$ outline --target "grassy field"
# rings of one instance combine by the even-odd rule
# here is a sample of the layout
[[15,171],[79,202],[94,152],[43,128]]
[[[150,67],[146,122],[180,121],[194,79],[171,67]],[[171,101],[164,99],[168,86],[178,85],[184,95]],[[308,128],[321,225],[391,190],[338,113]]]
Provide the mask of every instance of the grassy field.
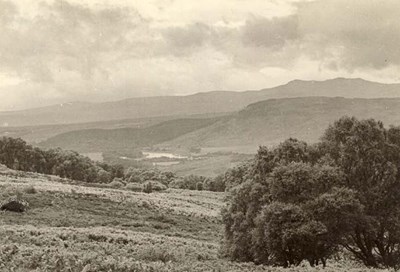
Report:
[[210,155],[206,155],[194,160],[189,160],[183,161],[178,164],[166,166],[157,166],[160,170],[165,171],[171,171],[175,173],[179,176],[198,175],[208,177],[214,177],[218,175],[223,174],[230,168],[236,167],[247,160],[251,159],[255,155],[235,154],[214,154]]
[[[147,194],[96,186],[87,186],[70,183],[60,178],[30,173],[26,173],[3,169],[0,173],[0,202],[15,195],[29,202],[31,208],[25,213],[0,212],[0,271],[169,271],[322,271],[322,268],[303,267],[286,269],[235,263],[220,257],[220,245],[223,227],[220,220],[220,209],[223,205],[224,193],[220,193],[178,190],[169,190],[165,192]],[[347,265],[339,262],[328,266],[324,271],[374,271],[361,268],[348,269]]]

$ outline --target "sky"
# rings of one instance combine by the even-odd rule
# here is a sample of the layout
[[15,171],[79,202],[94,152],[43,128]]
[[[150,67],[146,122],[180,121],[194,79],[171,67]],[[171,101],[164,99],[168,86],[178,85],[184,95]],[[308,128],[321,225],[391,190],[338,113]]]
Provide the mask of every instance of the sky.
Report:
[[0,110],[15,110],[75,101],[101,102],[139,96],[182,95],[215,90],[228,90],[232,91],[255,90],[284,84],[294,79],[311,80],[323,80],[338,77],[363,78],[367,80],[389,83],[400,83],[400,1],[394,0],[165,0],[0,0]]

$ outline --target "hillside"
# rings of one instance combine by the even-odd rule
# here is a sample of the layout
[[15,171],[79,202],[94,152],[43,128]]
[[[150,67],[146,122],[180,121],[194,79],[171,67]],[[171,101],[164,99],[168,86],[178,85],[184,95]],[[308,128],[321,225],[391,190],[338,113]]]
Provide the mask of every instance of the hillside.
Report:
[[131,150],[135,148],[146,147],[172,140],[183,135],[210,125],[222,119],[220,118],[196,118],[192,119],[179,119],[162,122],[158,124],[141,128],[99,129],[86,129],[68,132],[50,138],[40,143],[39,146],[44,147],[59,147],[66,149],[75,150],[81,152],[97,152],[112,151]]
[[49,125],[37,125],[10,127],[0,127],[0,136],[6,136],[16,138],[21,138],[30,143],[39,143],[57,135],[73,131],[88,129],[109,129],[132,128],[142,128],[146,127],[170,120],[185,118],[198,119],[211,118],[226,115],[222,113],[220,114],[209,114],[187,115],[182,116],[178,115],[172,116],[129,119],[114,120],[84,123],[63,124]]
[[[0,211],[0,271],[59,271],[66,272],[125,271],[129,272],[140,271],[148,272],[187,271],[266,271],[279,272],[283,269],[250,264],[233,262],[220,257],[220,244],[223,234],[223,227],[220,217],[220,210],[223,206],[224,193],[180,190],[169,189],[165,192],[148,194],[121,189],[115,189],[72,183],[57,177],[0,168],[0,203],[14,196],[29,202],[29,209],[23,213]],[[366,270],[354,264],[339,263],[332,263],[324,270],[328,272],[339,271],[361,272]],[[298,268],[289,271],[303,271],[318,272],[321,268]]]
[[289,137],[295,137],[310,142],[315,142],[330,123],[344,115],[354,116],[360,118],[374,118],[382,121],[390,125],[400,125],[400,98],[396,99],[381,98],[377,99],[311,97],[300,98],[272,99],[255,103],[232,115],[217,118],[191,119],[180,119],[163,122],[152,126],[141,128],[103,129],[90,129],[74,131],[55,136],[41,143],[41,147],[59,147],[76,150],[82,152],[92,152],[111,151],[154,146],[171,149],[196,147],[200,147],[205,150],[222,151],[233,151],[242,153],[255,152],[259,145],[274,145]]
[[186,146],[219,147],[230,147],[232,151],[244,145],[255,152],[259,145],[274,145],[290,137],[295,137],[310,142],[317,141],[329,124],[344,115],[354,116],[362,119],[369,118],[380,120],[389,125],[400,125],[400,99],[356,99],[315,97],[302,98],[275,99],[254,103],[229,118],[222,120],[211,125],[162,144],[163,147]]
[[360,79],[350,79],[339,78],[325,81],[304,81],[296,80],[281,86],[255,91],[238,92],[222,91],[199,93],[193,95],[181,96],[149,97],[127,99],[119,101],[100,103],[77,102],[19,111],[0,112],[0,123],[4,126],[29,126],[51,124],[64,124],[94,122],[112,120],[166,116],[232,112],[239,110],[254,102],[275,98],[303,97],[316,96],[336,97],[340,96],[350,98],[367,98],[400,97],[400,84],[383,84],[371,82]]

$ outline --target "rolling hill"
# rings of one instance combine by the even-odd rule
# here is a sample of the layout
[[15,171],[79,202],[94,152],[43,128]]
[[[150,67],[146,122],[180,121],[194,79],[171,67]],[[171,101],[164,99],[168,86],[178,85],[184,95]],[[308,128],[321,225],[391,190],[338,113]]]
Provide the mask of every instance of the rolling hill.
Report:
[[16,138],[21,138],[26,141],[33,144],[37,144],[57,135],[72,131],[76,131],[86,129],[111,129],[134,128],[142,128],[151,126],[166,121],[184,118],[189,119],[198,119],[211,118],[224,116],[225,114],[220,114],[203,114],[195,115],[155,117],[143,118],[130,119],[114,120],[94,122],[84,123],[60,124],[52,125],[36,125],[13,127],[0,127],[0,136],[6,136]]
[[197,147],[207,148],[211,147],[220,148],[226,151],[235,151],[240,147],[255,152],[259,145],[274,145],[289,137],[295,137],[310,142],[317,141],[329,124],[345,115],[354,116],[360,118],[374,118],[382,121],[387,125],[400,125],[400,98],[381,98],[377,99],[312,97],[296,98],[272,99],[255,103],[232,115],[217,118],[201,119],[179,119],[160,123],[156,125],[140,129],[133,128],[102,130],[94,129],[74,131],[58,135],[40,143],[44,147],[59,147],[81,151],[89,152],[109,150],[121,150],[135,147],[156,146],[171,149]]
[[95,152],[116,151],[131,150],[135,148],[146,147],[165,142],[176,138],[180,136],[210,125],[220,120],[225,117],[207,118],[203,119],[199,118],[170,120],[150,126],[131,128],[105,129],[85,129],[63,133],[48,139],[40,143],[39,146],[44,147],[60,147],[64,149],[69,149],[81,152]]
[[275,99],[255,103],[248,106],[240,112],[206,127],[187,134],[162,144],[163,147],[186,146],[217,147],[230,147],[233,151],[239,146],[246,146],[255,151],[259,145],[274,145],[290,137],[295,137],[308,142],[313,142],[317,141],[329,124],[345,115],[354,116],[361,119],[372,118],[383,121],[386,126],[393,125],[400,125],[400,99],[364,99],[356,98],[352,99],[319,97]]
[[349,98],[367,98],[400,97],[400,84],[384,84],[367,81],[360,79],[350,79],[339,78],[325,81],[307,81],[295,80],[281,86],[255,91],[236,92],[226,91],[219,91],[200,93],[184,96],[147,97],[126,99],[119,101],[100,103],[79,102],[69,103],[33,109],[18,111],[0,112],[0,124],[4,126],[30,126],[54,124],[68,124],[94,122],[125,119],[154,117],[159,116],[169,116],[214,113],[234,112],[242,109],[252,103],[264,100],[282,98],[318,96],[335,97],[339,96]]

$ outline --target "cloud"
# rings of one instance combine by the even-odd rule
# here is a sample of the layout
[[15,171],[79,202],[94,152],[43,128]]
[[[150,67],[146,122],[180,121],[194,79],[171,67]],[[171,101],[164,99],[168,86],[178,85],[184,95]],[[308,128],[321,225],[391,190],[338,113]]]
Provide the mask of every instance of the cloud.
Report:
[[17,9],[15,5],[11,2],[1,0],[0,3],[0,21],[1,23],[0,28],[2,24],[3,26],[6,24],[7,24],[13,20],[13,18],[17,13]]
[[254,46],[258,46],[274,48],[278,50],[282,48],[285,44],[297,39],[299,34],[297,29],[298,27],[298,23],[297,16],[291,15],[292,16],[281,17],[269,19],[260,17],[256,18],[252,18],[248,20],[243,28],[242,40],[245,45]]
[[194,49],[203,45],[211,39],[213,35],[213,29],[207,25],[203,23],[195,23],[182,27],[171,27],[167,28],[163,31],[163,35],[167,42],[168,42],[172,49],[176,49],[180,50],[190,48]]
[[[107,62],[107,54],[113,54],[117,58],[119,53],[129,50],[137,40],[137,34],[141,32],[136,26],[143,24],[143,20],[135,11],[118,8],[99,10],[92,10],[86,7],[78,5],[72,5],[64,1],[57,1],[52,4],[44,4],[40,6],[39,16],[34,17],[31,21],[13,18],[22,22],[17,26],[11,26],[2,30],[1,36],[6,39],[1,39],[0,45],[2,68],[15,72],[20,77],[37,82],[54,82],[60,73],[79,74],[84,79],[89,79],[97,72],[106,72],[107,68],[104,62]],[[12,19],[8,21],[13,24]]]
[[318,0],[314,1],[296,0],[277,1],[273,0],[206,0],[202,1],[170,0],[127,1],[123,0],[46,0],[42,2],[30,0],[0,0],[0,108],[35,106],[75,100],[101,101],[137,96],[183,94],[219,89],[230,90],[259,89],[285,83],[293,79],[322,79],[337,76],[360,76],[370,79],[381,79],[388,82],[398,81],[400,63],[400,2],[393,0],[382,1],[374,0]]
[[298,12],[299,20],[299,27],[306,40],[303,41],[308,48],[308,53],[315,58],[325,59],[334,58],[334,62],[340,67],[347,69],[351,71],[364,68],[370,68],[381,69],[393,65],[400,65],[400,47],[398,46],[400,42],[400,2],[391,0],[382,2],[377,0],[364,1],[360,0],[347,1],[341,0],[326,0],[324,1],[318,1],[301,5]]

